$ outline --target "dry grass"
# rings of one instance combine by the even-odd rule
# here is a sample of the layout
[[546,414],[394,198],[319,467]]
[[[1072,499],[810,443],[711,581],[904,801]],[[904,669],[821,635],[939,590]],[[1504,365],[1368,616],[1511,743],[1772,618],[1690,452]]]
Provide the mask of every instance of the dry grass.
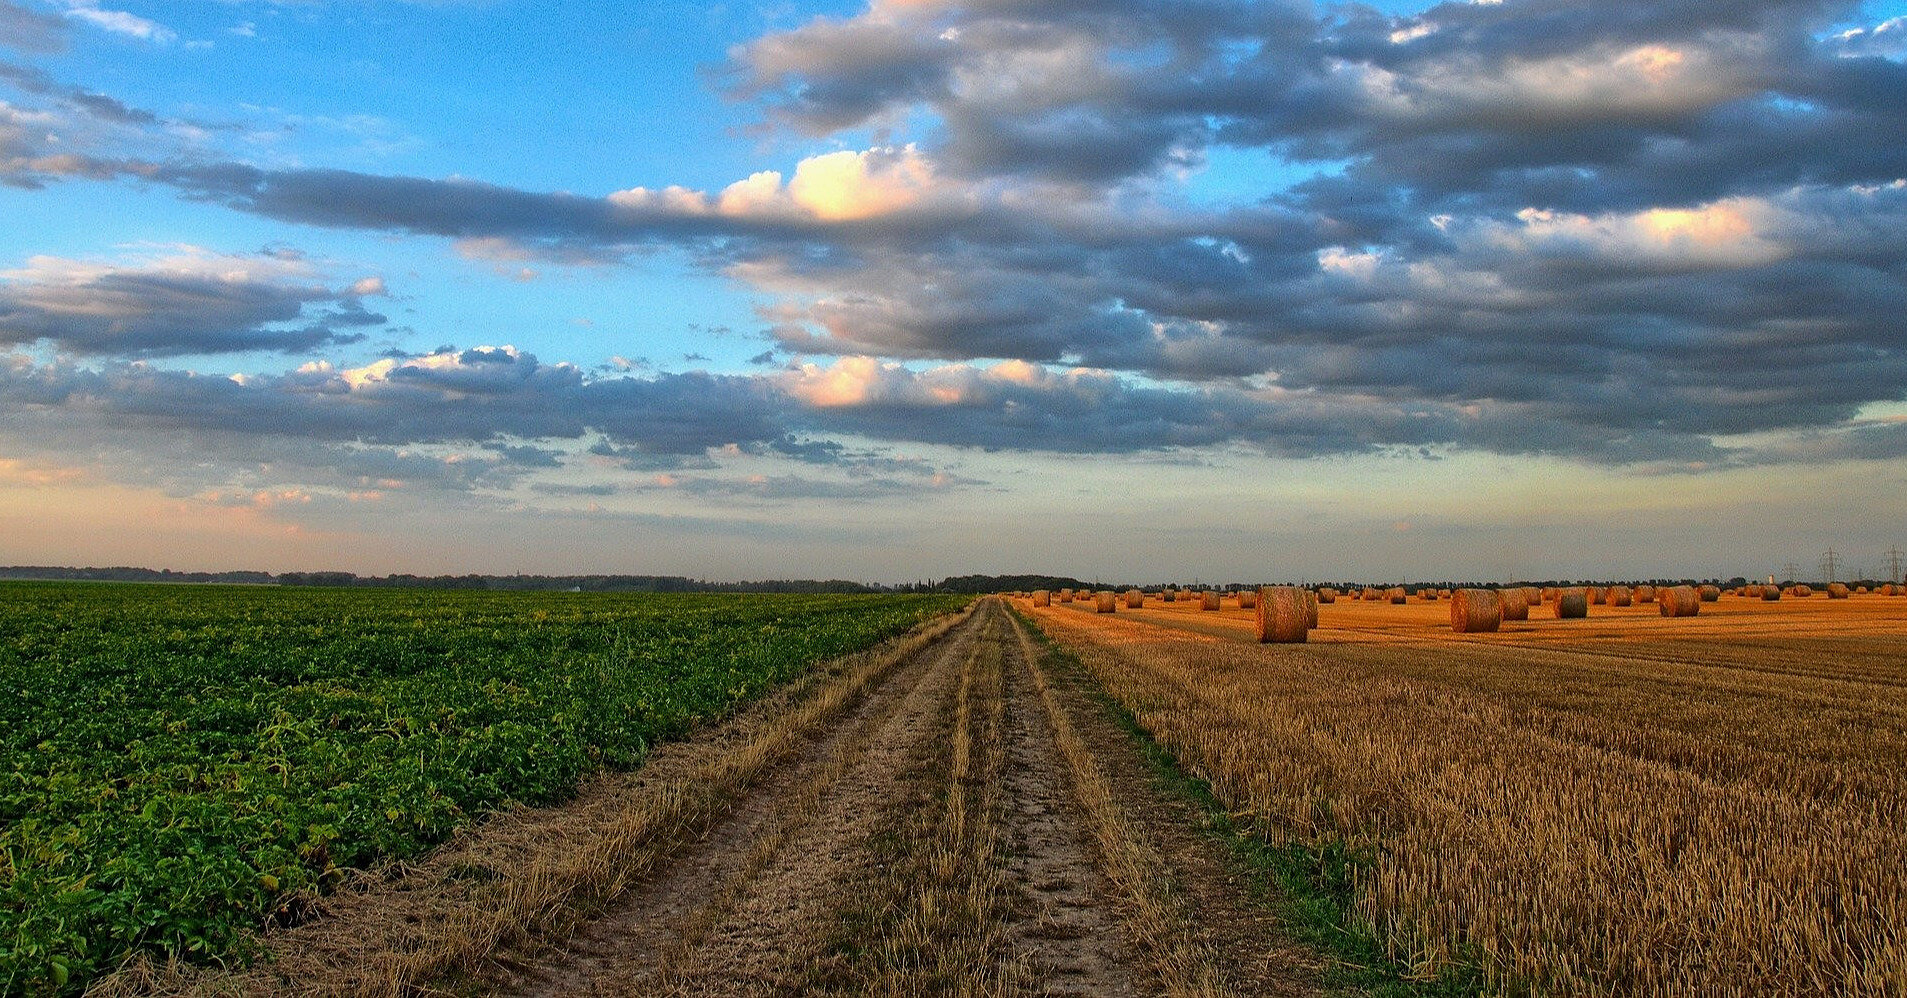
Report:
[[1499,987],[1527,985],[1552,995],[1907,995],[1907,754],[1907,616],[1901,603],[1874,595],[1772,604],[1742,599],[1705,607],[1698,618],[1660,617],[1657,607],[1598,608],[1588,620],[1530,619],[1493,634],[1451,634],[1441,607],[1350,602],[1330,607],[1306,647],[1257,646],[1242,612],[1224,620],[1158,608],[1097,627],[1067,612],[1035,613],[1158,738],[1271,838],[1348,842],[1369,858],[1360,871],[1361,916],[1400,957],[1428,972],[1459,957],[1481,963]]

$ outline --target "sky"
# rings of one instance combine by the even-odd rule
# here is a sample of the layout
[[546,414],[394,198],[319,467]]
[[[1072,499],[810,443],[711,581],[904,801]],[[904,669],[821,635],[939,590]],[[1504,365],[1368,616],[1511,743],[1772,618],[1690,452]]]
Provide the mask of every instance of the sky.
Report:
[[827,3],[534,3],[529,0],[0,0],[0,564],[139,565],[187,570],[671,574],[719,580],[807,577],[892,582],[970,573],[1050,572],[1111,581],[1755,577],[1836,557],[1874,577],[1907,536],[1899,510],[1907,454],[1907,2],[1501,0],[1423,5],[1220,0],[888,0]]

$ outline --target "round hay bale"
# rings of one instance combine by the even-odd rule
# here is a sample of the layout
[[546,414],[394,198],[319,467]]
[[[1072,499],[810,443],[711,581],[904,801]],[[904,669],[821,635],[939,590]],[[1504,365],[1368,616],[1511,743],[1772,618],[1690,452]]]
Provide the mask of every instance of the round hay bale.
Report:
[[1032,595],[1032,602],[1035,607],[1047,607],[1051,605],[1051,593],[1047,590],[1036,590]]
[[1580,588],[1571,587],[1557,590],[1557,595],[1552,604],[1555,616],[1559,619],[1585,618],[1588,614],[1586,593]]
[[1426,588],[1419,590],[1419,596],[1421,601],[1426,602],[1437,602],[1439,598],[1438,591]]
[[1457,633],[1477,633],[1498,631],[1502,620],[1502,604],[1498,593],[1494,589],[1457,589],[1450,600],[1451,619],[1453,631]]
[[1704,585],[1699,588],[1698,593],[1702,602],[1718,602],[1721,595],[1721,591],[1719,587],[1714,585]]
[[1847,586],[1841,583],[1830,583],[1827,588],[1827,597],[1830,599],[1844,599],[1848,598],[1850,592]]
[[1319,603],[1324,604],[1334,604],[1338,594],[1336,589],[1331,587],[1321,587],[1315,591]]
[[1125,598],[1127,608],[1132,609],[1138,609],[1143,607],[1144,603],[1144,593],[1141,589],[1134,588],[1126,591]]
[[1117,609],[1117,598],[1115,593],[1109,590],[1096,593],[1094,597],[1095,611],[1101,614],[1115,613]]
[[1071,588],[1062,588],[1059,592],[1058,597],[1061,602],[1071,602],[1073,598],[1074,592]]
[[1407,603],[1407,595],[1404,587],[1393,587],[1385,592],[1389,600],[1393,605],[1400,605]]
[[1498,591],[1499,601],[1501,605],[1501,621],[1523,621],[1528,619],[1529,605],[1525,589],[1517,587],[1510,587]]
[[1300,589],[1286,586],[1262,588],[1259,592],[1256,616],[1258,640],[1262,643],[1304,643],[1307,639],[1309,627],[1308,602]]
[[1164,603],[1173,603],[1177,601],[1179,594],[1178,590],[1171,588],[1167,588],[1162,592],[1161,597]]
[[1201,593],[1201,611],[1216,611],[1220,609],[1220,592],[1208,590]]
[[1686,585],[1665,587],[1655,593],[1661,617],[1692,617],[1698,614],[1700,606],[1700,594],[1694,587]]
[[1541,604],[1541,590],[1536,587],[1531,586],[1523,588],[1526,603],[1533,607]]
[[1885,596],[1893,596],[1898,594],[1900,588],[1894,584],[1890,583],[1881,587],[1881,594]]
[[1644,584],[1636,586],[1633,592],[1634,602],[1638,604],[1651,603],[1656,600],[1656,587]]
[[1586,598],[1591,605],[1604,605],[1607,597],[1608,587],[1593,586],[1585,587],[1585,592]]
[[1258,597],[1256,590],[1242,590],[1236,595],[1241,609],[1252,609],[1256,607]]
[[1555,601],[1558,589],[1554,587],[1545,587],[1540,590],[1540,602],[1547,604]]
[[1761,586],[1762,593],[1761,598],[1765,601],[1771,602],[1780,600],[1783,594],[1780,587],[1772,585]]
[[1631,606],[1633,601],[1633,593],[1627,586],[1610,586],[1606,592],[1606,605],[1620,607]]
[[1319,615],[1317,594],[1309,589],[1302,589],[1301,591],[1304,595],[1307,611],[1307,626],[1314,629],[1318,627]]
[[1796,584],[1791,589],[1790,594],[1797,598],[1810,598],[1813,594],[1812,587],[1804,584]]

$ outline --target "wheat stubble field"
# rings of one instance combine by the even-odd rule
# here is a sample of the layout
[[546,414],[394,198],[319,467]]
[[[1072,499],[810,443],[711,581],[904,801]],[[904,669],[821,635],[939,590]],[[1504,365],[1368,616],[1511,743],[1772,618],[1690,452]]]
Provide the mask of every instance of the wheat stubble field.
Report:
[[1429,974],[1454,959],[1481,966],[1496,987],[1573,995],[1899,995],[1907,987],[1907,601],[1871,595],[1830,601],[1819,596],[1771,603],[1726,595],[1693,618],[1661,618],[1655,606],[1593,606],[1588,620],[1556,620],[1543,608],[1493,634],[1452,634],[1447,603],[1341,601],[1323,607],[1307,645],[1257,645],[1250,611],[1154,601],[1108,616],[1063,603],[1026,610],[1230,807],[1271,840],[1346,844],[1359,856],[1357,916],[1399,958]]

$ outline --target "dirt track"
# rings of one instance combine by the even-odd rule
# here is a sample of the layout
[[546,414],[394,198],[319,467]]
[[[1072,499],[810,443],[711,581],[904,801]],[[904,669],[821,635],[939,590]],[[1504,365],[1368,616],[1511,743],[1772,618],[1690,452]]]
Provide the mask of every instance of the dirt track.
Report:
[[[563,946],[495,981],[507,993],[531,996],[594,994],[764,995],[836,991],[1139,995],[1189,991],[1171,984],[1187,964],[1200,968],[1198,993],[1308,993],[1301,955],[1275,947],[1275,928],[1231,895],[1220,866],[1184,827],[1190,818],[1154,792],[1126,738],[1070,686],[1059,688],[1032,664],[1037,651],[1000,603],[991,600],[946,636],[895,667],[847,714],[735,804],[728,816],[602,917],[584,926]],[[1056,714],[1088,748],[1099,779],[1116,781],[1111,824],[1082,807],[1075,774],[1055,729]],[[1149,858],[1148,884],[1123,885],[1108,870],[1106,834]],[[1195,926],[1227,921],[1228,939],[1203,938]]]

